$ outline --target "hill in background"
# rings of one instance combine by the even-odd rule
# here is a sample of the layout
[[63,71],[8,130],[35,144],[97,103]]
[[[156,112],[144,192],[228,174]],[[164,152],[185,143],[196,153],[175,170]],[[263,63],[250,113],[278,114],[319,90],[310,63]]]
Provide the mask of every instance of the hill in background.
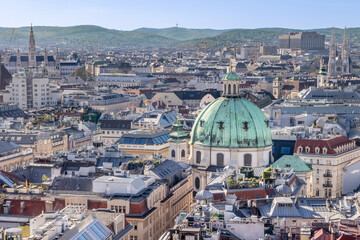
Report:
[[[171,28],[158,29],[152,28],[142,28],[131,31],[122,31],[103,28],[98,26],[88,25],[81,25],[83,26],[60,27],[34,26],[36,45],[44,47],[79,48],[159,48],[169,48],[173,47],[180,48],[196,48],[197,44],[202,43],[205,39],[213,42],[208,44],[208,48],[216,48],[234,46],[240,46],[244,44],[258,44],[260,40],[262,44],[276,45],[278,36],[291,31],[302,31],[298,29],[271,28],[251,29],[239,29],[225,30],[203,29]],[[28,45],[29,31],[30,27],[21,27],[15,29],[11,44],[10,40],[13,28],[0,28],[0,49],[9,48],[13,49],[18,48],[27,49]],[[360,40],[360,28],[351,28],[346,31],[352,44],[359,44]],[[332,28],[316,29],[307,31],[315,31],[321,34],[325,34],[328,41],[330,39]],[[336,38],[338,42],[342,42],[343,33],[343,29],[335,29]]]

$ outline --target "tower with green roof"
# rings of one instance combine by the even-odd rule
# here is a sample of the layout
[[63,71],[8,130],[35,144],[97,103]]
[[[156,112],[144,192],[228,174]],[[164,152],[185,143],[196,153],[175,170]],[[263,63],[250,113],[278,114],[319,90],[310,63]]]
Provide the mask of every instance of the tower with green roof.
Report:
[[173,125],[171,133],[169,134],[170,138],[168,141],[170,145],[169,148],[169,156],[171,160],[187,162],[188,152],[188,146],[187,148],[188,142],[188,135],[184,130],[183,125],[178,116],[176,123]]
[[329,86],[328,77],[328,75],[325,64],[324,65],[324,61],[322,58],[320,64],[320,69],[318,73],[317,80],[317,87],[324,87]]

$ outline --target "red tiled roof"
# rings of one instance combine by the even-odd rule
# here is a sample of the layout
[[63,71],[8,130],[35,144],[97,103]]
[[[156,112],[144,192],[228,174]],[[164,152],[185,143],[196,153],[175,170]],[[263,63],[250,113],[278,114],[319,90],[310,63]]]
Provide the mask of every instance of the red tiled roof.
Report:
[[139,203],[131,203],[130,206],[130,213],[133,214],[140,214],[144,213],[147,209],[146,203],[145,200]]
[[107,207],[107,202],[99,201],[88,201],[88,209],[100,209],[100,208],[102,209],[106,209]]
[[[28,216],[34,216],[34,217],[39,215],[46,210],[45,203],[46,201],[38,199],[29,200],[13,199],[6,199],[5,198],[4,203],[6,203],[6,201],[11,201],[11,205],[9,213],[9,215]],[[21,202],[25,202],[25,207],[22,212],[21,206]],[[4,208],[0,208],[0,214],[4,214]]]
[[2,174],[7,177],[11,179],[13,181],[17,183],[25,183],[25,180],[22,179],[18,177],[18,176],[11,172],[7,172],[0,170],[1,174]]
[[331,240],[331,234],[327,231],[321,228],[321,229],[315,231],[314,234],[313,238],[310,239],[317,240]]
[[353,143],[356,141],[352,140],[351,140],[344,136],[338,136],[331,139],[322,140],[318,139],[297,139],[295,145],[294,152],[298,152],[298,147],[301,146],[303,147],[303,151],[301,152],[305,153],[305,149],[306,147],[310,147],[310,154],[316,154],[315,150],[316,146],[320,148],[320,154],[322,154],[322,150],[323,148],[327,148],[327,154],[337,154],[334,149],[339,146],[344,145],[348,143]]
[[338,238],[336,239],[339,240],[354,240],[359,238],[359,234],[358,236],[352,235],[347,235],[343,234]]
[[55,211],[60,210],[64,208],[65,208],[65,200],[63,199],[55,199],[55,201],[53,203],[53,210]]
[[217,193],[213,194],[213,196],[215,201],[218,200],[224,200],[224,193]]
[[236,189],[232,190],[229,190],[228,194],[234,194],[237,196],[238,200],[247,200],[259,198],[266,198],[266,197],[268,194],[266,190],[267,189],[263,189],[245,190],[241,189],[243,190],[236,191]]

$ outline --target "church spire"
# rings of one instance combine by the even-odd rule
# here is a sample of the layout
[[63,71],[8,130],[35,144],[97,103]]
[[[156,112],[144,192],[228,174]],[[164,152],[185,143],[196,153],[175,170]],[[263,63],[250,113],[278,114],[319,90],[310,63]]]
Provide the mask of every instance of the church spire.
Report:
[[31,25],[30,31],[29,44],[28,56],[29,60],[29,66],[34,67],[36,67],[36,52],[35,41],[33,29],[32,24]]
[[344,35],[343,44],[341,45],[346,46],[348,45],[347,38],[346,30],[346,26],[345,25],[344,31]]
[[332,77],[334,77],[336,74],[336,65],[336,48],[335,37],[334,28],[333,26],[331,40],[330,44],[329,53],[328,70],[328,74]]

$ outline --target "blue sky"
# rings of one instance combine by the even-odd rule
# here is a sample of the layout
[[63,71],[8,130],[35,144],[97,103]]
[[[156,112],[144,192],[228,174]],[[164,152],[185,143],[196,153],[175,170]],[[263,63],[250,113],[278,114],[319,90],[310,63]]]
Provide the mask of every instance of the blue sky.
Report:
[[103,27],[121,30],[131,30],[142,27],[150,27],[159,28],[172,27],[177,24],[181,27],[192,28],[208,28],[219,29],[242,28],[280,27],[305,29],[329,27],[333,26],[343,28],[345,25],[349,27],[360,27],[359,11],[360,7],[360,0],[235,0],[146,0],[62,0],[58,1],[52,0],[2,0],[1,4],[0,27],[10,27],[29,26],[31,22],[36,26],[60,26],[87,25],[98,25]]

